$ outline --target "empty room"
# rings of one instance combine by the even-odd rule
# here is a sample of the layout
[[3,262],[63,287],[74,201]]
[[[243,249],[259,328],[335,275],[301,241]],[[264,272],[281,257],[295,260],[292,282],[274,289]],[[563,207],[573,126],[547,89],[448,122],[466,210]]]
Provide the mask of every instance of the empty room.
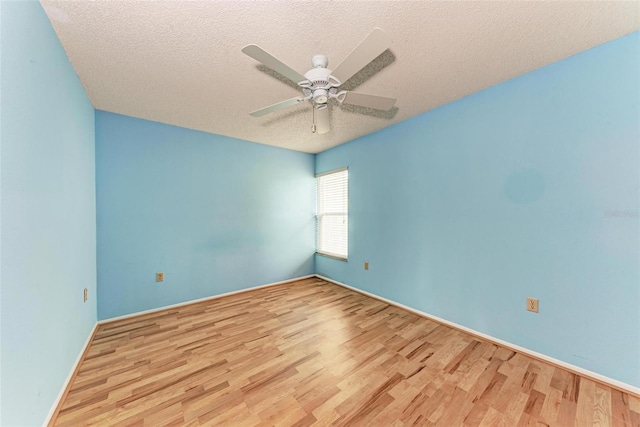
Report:
[[640,1],[521,2],[517,1],[133,1],[0,0],[0,426],[330,426],[640,426]]

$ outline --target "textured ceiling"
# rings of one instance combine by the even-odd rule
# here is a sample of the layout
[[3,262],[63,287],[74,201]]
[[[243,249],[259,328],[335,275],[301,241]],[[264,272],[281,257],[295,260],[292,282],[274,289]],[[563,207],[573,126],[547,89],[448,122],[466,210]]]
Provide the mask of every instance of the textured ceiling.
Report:
[[[427,2],[348,2],[142,1],[41,1],[95,108],[136,117],[311,153],[320,152],[576,53],[640,29],[640,2]],[[331,131],[325,135],[311,134],[312,108],[308,102],[259,118],[249,117],[249,112],[301,94],[294,84],[240,52],[246,44],[257,44],[303,75],[311,66],[310,60],[315,53],[328,55],[330,69],[340,63],[375,27],[380,27],[392,38],[392,46],[340,88],[398,99],[395,107],[388,112],[330,103]]]

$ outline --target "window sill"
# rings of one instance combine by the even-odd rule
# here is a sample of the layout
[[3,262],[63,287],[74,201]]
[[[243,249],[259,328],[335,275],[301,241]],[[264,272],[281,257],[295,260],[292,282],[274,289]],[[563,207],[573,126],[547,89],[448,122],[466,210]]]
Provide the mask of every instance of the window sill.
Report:
[[343,256],[327,253],[316,251],[316,255],[321,255],[321,256],[333,259],[340,261],[347,262],[348,260],[348,258]]

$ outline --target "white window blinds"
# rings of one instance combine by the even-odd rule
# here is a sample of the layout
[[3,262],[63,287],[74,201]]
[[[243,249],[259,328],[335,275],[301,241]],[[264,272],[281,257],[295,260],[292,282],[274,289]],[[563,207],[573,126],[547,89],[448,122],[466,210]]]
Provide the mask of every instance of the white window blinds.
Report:
[[347,259],[348,251],[348,170],[345,168],[321,174],[316,176],[317,194],[317,249],[318,253],[343,259]]

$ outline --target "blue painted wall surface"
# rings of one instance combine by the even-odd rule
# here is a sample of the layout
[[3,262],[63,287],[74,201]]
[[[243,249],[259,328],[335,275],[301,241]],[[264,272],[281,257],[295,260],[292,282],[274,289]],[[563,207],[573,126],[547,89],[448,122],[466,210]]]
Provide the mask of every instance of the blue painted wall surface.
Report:
[[[314,272],[314,156],[310,155],[105,112],[96,111],[96,152],[98,219],[98,317],[103,319],[310,274]],[[155,283],[155,272],[165,272],[165,282]]]
[[[1,281],[1,425],[42,425],[96,321],[96,243],[94,111],[39,2],[2,2],[1,11],[1,142]],[[86,286],[90,300],[84,304],[82,295]]]
[[[348,165],[350,180],[350,251],[348,263],[316,256],[316,271],[320,274],[544,354],[636,386],[640,387],[640,234],[638,214],[640,207],[640,33],[634,33],[447,105],[316,156],[316,173]],[[525,310],[526,296],[540,298],[540,314],[534,314]],[[370,271],[363,270],[363,261],[370,261]]]

